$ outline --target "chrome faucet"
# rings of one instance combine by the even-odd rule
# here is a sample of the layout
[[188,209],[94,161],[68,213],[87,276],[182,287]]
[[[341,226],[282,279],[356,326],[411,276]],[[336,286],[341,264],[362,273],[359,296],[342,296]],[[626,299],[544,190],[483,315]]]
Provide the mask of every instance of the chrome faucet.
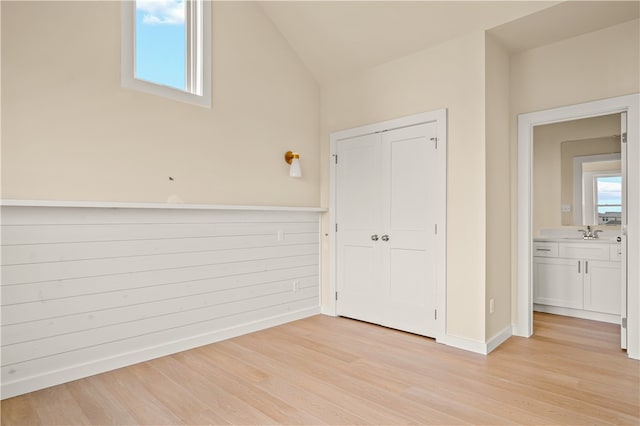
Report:
[[578,232],[582,232],[583,233],[582,237],[586,240],[597,239],[599,238],[598,235],[599,232],[603,232],[600,230],[592,230],[591,225],[587,225],[587,230],[578,230]]

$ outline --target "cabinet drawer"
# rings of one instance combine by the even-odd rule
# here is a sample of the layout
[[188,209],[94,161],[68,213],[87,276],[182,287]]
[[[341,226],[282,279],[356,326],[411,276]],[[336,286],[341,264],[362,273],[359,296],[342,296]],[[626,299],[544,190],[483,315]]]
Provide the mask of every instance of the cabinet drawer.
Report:
[[609,260],[610,255],[609,250],[609,245],[596,243],[591,244],[587,243],[561,243],[559,246],[559,257],[579,259],[604,260]]
[[533,247],[533,256],[540,257],[558,257],[558,243],[542,242],[534,242]]
[[622,249],[620,245],[610,245],[610,260],[613,261],[621,261],[622,257]]

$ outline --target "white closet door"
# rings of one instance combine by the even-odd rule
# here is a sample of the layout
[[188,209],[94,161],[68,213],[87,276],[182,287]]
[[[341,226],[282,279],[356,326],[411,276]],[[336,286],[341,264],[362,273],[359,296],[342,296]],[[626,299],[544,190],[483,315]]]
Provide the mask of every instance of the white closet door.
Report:
[[435,235],[436,213],[439,207],[437,185],[445,185],[437,176],[435,136],[437,128],[434,122],[350,139],[338,142],[337,151],[339,161],[336,169],[337,187],[336,217],[338,225],[337,240],[338,253],[337,264],[338,314],[427,336],[436,336],[435,308],[436,302],[437,257]]
[[378,134],[374,134],[354,138],[340,142],[338,152],[339,163],[336,172],[336,178],[339,183],[336,211],[339,230],[337,234],[337,270],[339,286],[339,295],[338,308],[341,315],[376,323],[379,308],[382,302],[382,277],[380,269],[381,255],[379,248],[381,229],[382,202],[380,188],[382,184],[381,165],[381,147]]
[[389,261],[382,263],[388,268],[385,272],[386,294],[385,325],[423,335],[435,336],[436,282],[436,226],[437,199],[439,192],[436,185],[444,185],[437,179],[436,132],[436,123],[429,123],[382,133],[383,156],[387,158],[388,169],[386,183],[388,207],[384,212],[385,231],[383,235],[388,235],[388,241],[382,241],[383,257]]

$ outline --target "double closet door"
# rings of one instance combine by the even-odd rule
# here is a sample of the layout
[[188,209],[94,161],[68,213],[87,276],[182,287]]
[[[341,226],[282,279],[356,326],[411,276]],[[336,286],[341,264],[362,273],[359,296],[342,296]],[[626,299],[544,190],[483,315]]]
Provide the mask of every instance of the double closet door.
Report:
[[442,160],[437,154],[437,123],[433,122],[342,140],[337,143],[338,162],[336,166],[337,278],[337,311],[339,315],[427,336],[436,336],[436,306],[437,276],[445,271],[438,271],[439,245],[437,239],[438,214],[444,210],[444,178],[437,162]]

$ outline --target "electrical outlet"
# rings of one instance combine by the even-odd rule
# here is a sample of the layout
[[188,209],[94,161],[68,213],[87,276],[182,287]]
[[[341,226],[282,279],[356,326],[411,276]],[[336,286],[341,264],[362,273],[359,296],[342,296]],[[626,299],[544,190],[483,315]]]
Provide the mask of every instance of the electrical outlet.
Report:
[[277,233],[277,241],[283,241],[284,239],[284,231],[282,230],[278,230]]
[[292,284],[292,290],[293,292],[297,292],[299,289],[299,280],[294,280]]
[[495,310],[495,305],[494,300],[492,297],[489,302],[489,308],[490,314],[493,314]]

